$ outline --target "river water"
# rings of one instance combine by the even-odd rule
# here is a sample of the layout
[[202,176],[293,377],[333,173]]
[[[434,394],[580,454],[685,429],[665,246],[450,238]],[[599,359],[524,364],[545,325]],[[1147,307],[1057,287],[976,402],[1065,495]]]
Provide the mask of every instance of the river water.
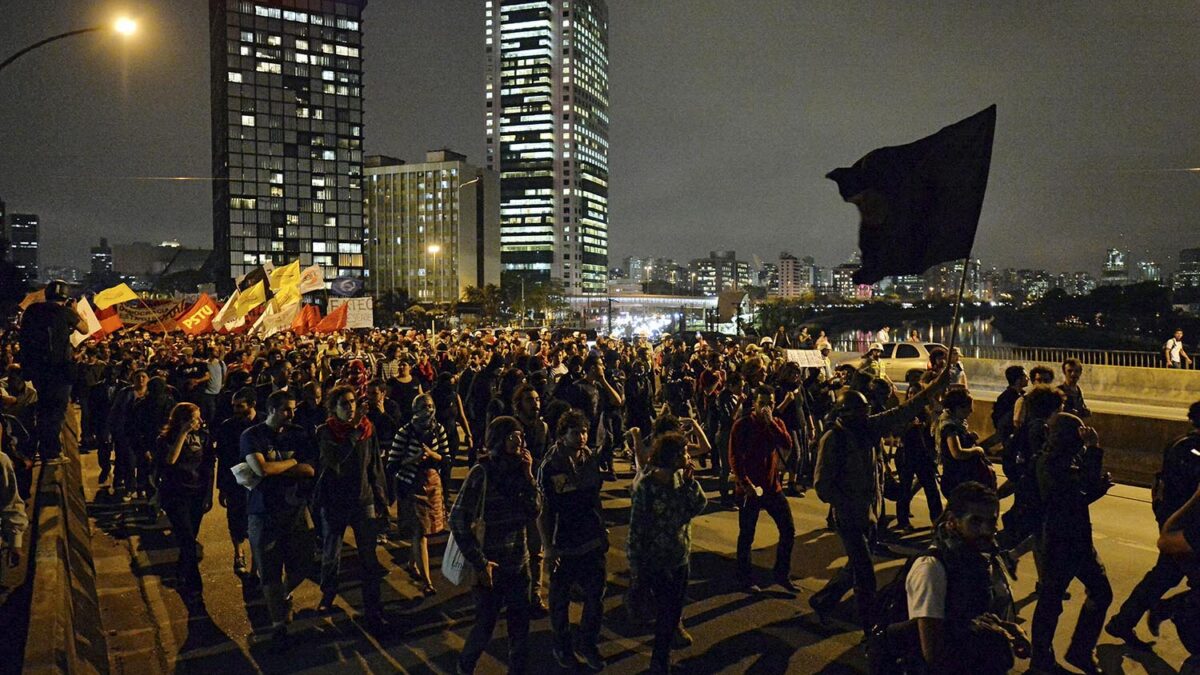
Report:
[[[990,319],[961,320],[956,344],[967,346],[1011,346],[1003,338],[999,331],[993,327]],[[951,336],[951,326],[947,324],[936,324],[932,322],[906,322],[899,326],[891,326],[891,341],[906,341],[910,331],[917,330],[921,341],[948,344]],[[869,345],[877,340],[877,329],[874,331],[860,330],[843,333],[832,338],[836,343],[853,345],[852,351],[865,351]]]

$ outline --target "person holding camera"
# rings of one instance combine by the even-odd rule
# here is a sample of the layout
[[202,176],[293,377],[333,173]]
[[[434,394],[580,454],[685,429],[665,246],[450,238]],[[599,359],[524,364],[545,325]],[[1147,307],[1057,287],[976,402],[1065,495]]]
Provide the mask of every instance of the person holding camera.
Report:
[[1040,497],[1045,513],[1043,566],[1038,603],[1032,621],[1033,653],[1030,666],[1035,670],[1060,672],[1053,649],[1053,640],[1067,587],[1073,579],[1080,579],[1087,595],[1065,656],[1066,662],[1086,673],[1102,673],[1094,652],[1107,610],[1113,598],[1111,585],[1093,543],[1090,504],[1102,497],[1114,484],[1111,475],[1103,470],[1103,454],[1095,429],[1085,425],[1081,417],[1061,411],[1048,422],[1046,446],[1036,463]]

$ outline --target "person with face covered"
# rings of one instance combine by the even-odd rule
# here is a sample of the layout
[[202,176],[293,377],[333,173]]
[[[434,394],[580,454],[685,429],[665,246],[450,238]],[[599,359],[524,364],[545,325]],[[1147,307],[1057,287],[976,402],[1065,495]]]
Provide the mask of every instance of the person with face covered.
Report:
[[397,497],[413,528],[412,558],[406,570],[422,584],[422,593],[429,596],[436,594],[429,571],[428,537],[446,530],[443,489],[439,471],[449,450],[446,429],[437,421],[434,400],[429,394],[421,394],[412,401],[412,419],[396,433],[388,459],[388,473],[395,476]]
[[[939,519],[929,550],[914,559],[904,579],[908,620],[884,627],[871,635],[869,652],[871,673],[920,672],[933,674],[970,672],[980,675],[998,675],[1009,672],[1016,657],[1027,658],[1031,645],[1021,628],[1014,623],[1012,597],[1006,582],[997,583],[997,567],[993,562],[999,503],[995,490],[973,481],[959,485],[951,494],[943,517]],[[902,672],[900,663],[911,667]]]
[[377,559],[375,540],[370,531],[378,505],[385,503],[381,488],[382,469],[378,447],[378,434],[351,387],[339,386],[330,391],[330,416],[317,431],[316,438],[319,457],[315,504],[322,522],[321,530],[323,538],[320,583],[322,594],[318,611],[330,611],[336,598],[344,533],[347,527],[353,528],[359,558],[363,569],[363,595],[366,619],[375,629],[383,624],[379,582],[386,572]]
[[944,368],[929,386],[914,395],[902,405],[871,415],[868,399],[861,392],[849,390],[841,395],[835,413],[838,419],[820,440],[814,483],[818,496],[832,507],[833,522],[849,561],[824,587],[810,598],[810,605],[822,619],[835,607],[850,588],[854,589],[860,622],[865,632],[870,630],[876,585],[868,543],[874,520],[872,506],[877,498],[878,485],[875,476],[876,450],[883,435],[897,430],[910,421],[915,413],[946,386],[950,371]]
[[748,592],[758,592],[761,588],[754,582],[750,554],[760,512],[765,510],[775,523],[779,533],[774,570],[775,582],[791,593],[798,590],[790,579],[790,565],[795,530],[792,515],[782,488],[782,457],[791,447],[792,439],[782,421],[775,416],[774,389],[762,384],[754,392],[752,412],[734,422],[730,433],[728,449],[730,470],[735,479],[735,498],[739,505],[737,552],[738,582]]

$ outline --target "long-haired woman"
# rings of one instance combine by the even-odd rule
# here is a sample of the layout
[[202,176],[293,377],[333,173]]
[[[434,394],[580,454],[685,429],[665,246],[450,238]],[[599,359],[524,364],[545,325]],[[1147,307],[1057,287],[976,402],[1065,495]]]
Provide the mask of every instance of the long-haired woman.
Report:
[[211,508],[211,503],[214,456],[207,441],[199,407],[193,403],[177,403],[171,411],[167,422],[161,429],[156,442],[156,456],[159,480],[158,502],[170,520],[173,535],[179,552],[178,575],[181,593],[190,603],[202,600],[202,582],[198,566],[197,539],[203,515]]

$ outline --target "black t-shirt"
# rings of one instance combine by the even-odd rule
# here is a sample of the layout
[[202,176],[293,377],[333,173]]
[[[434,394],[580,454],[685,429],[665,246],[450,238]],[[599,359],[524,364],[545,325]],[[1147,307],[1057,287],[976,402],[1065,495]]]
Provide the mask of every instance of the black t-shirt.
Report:
[[[250,427],[242,435],[240,441],[242,456],[246,458],[255,453],[262,453],[266,461],[280,461],[286,459],[295,459],[300,463],[307,463],[315,468],[317,463],[317,452],[312,438],[299,426],[288,423],[276,432],[264,422]],[[278,514],[302,506],[305,501],[305,488],[313,483],[311,479],[295,478],[283,474],[265,478],[249,493],[247,513],[257,515]]]
[[62,367],[73,362],[73,350],[70,339],[79,318],[75,311],[56,303],[44,302],[31,305],[23,315],[20,332],[20,359],[31,380],[60,380],[70,382],[73,374],[70,369]]

